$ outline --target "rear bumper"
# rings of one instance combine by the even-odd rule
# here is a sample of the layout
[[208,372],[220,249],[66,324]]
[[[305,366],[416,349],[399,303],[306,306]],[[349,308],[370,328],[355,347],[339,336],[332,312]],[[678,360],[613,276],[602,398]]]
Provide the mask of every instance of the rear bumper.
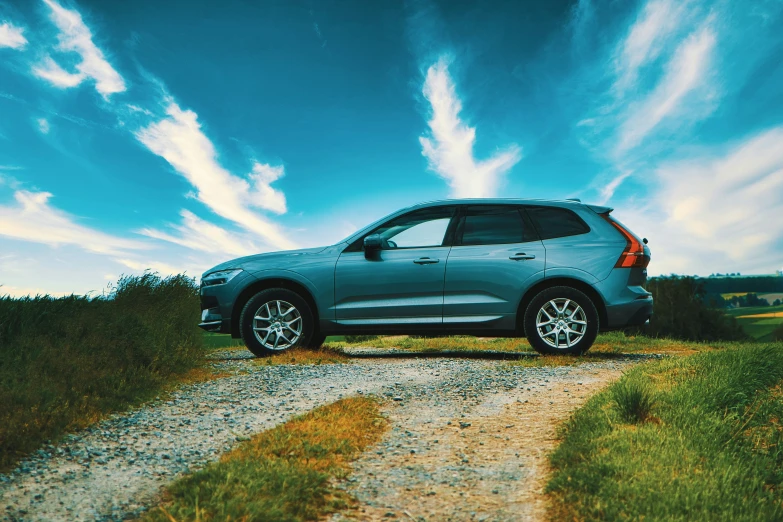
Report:
[[619,329],[634,326],[639,326],[647,322],[653,314],[653,299],[650,297],[645,299],[639,299],[626,303],[606,307],[607,313],[607,326],[601,330]]

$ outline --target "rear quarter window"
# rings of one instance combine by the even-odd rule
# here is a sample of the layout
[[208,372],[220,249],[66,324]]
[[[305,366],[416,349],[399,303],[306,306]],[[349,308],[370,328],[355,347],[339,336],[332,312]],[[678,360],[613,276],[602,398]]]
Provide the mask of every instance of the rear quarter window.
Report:
[[533,222],[542,240],[573,236],[587,233],[591,230],[588,225],[574,212],[568,209],[556,207],[526,207],[526,211]]

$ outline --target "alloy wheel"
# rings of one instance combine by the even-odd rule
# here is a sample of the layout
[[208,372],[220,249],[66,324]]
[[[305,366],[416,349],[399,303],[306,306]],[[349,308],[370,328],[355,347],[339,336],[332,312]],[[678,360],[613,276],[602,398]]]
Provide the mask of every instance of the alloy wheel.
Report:
[[303,329],[302,316],[295,306],[285,301],[279,300],[273,300],[262,305],[254,314],[252,327],[255,336],[264,347],[270,350],[281,351],[291,347],[298,341],[302,334]]
[[570,348],[580,341],[585,335],[587,330],[587,317],[581,306],[573,300],[565,298],[557,298],[549,301],[542,306],[536,315],[536,327],[542,340],[552,347],[558,349],[565,349]]

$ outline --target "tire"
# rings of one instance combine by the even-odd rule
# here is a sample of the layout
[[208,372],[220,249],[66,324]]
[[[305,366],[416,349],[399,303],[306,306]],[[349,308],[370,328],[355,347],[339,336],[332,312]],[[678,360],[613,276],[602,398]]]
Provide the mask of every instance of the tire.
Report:
[[243,308],[240,317],[240,328],[241,336],[247,348],[255,355],[261,357],[283,352],[295,347],[309,346],[314,337],[314,317],[310,306],[305,299],[291,290],[280,288],[270,288],[262,291],[250,298]]
[[307,348],[311,349],[316,350],[321,348],[326,338],[326,336],[316,332],[312,336],[310,341],[307,345]]
[[594,343],[599,327],[599,318],[595,305],[587,295],[572,287],[558,286],[542,290],[531,301],[524,314],[524,328],[526,337],[535,350],[542,354],[568,354],[577,355],[585,353]]

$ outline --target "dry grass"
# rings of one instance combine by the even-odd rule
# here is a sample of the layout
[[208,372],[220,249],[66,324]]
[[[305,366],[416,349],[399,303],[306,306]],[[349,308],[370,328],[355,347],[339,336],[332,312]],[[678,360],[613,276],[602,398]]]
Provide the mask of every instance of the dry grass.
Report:
[[414,352],[451,351],[491,351],[514,352],[524,352],[532,349],[526,339],[514,338],[485,338],[466,336],[423,337],[401,335],[399,336],[381,336],[356,342],[339,341],[328,343],[324,346],[337,350],[347,347],[371,347],[383,349],[399,349]]
[[333,364],[345,363],[349,362],[349,357],[341,352],[328,348],[323,348],[318,350],[295,348],[268,357],[255,359],[253,360],[254,364],[263,366],[274,365],[310,365]]
[[387,421],[381,416],[377,401],[371,398],[357,397],[344,399],[316,409],[271,430],[265,431],[226,454],[219,461],[174,482],[165,494],[163,503],[146,514],[142,520],[151,521],[212,520],[246,520],[291,521],[314,520],[354,504],[352,499],[332,485],[332,479],[345,477],[349,471],[348,464],[369,446],[379,441],[387,426]]

